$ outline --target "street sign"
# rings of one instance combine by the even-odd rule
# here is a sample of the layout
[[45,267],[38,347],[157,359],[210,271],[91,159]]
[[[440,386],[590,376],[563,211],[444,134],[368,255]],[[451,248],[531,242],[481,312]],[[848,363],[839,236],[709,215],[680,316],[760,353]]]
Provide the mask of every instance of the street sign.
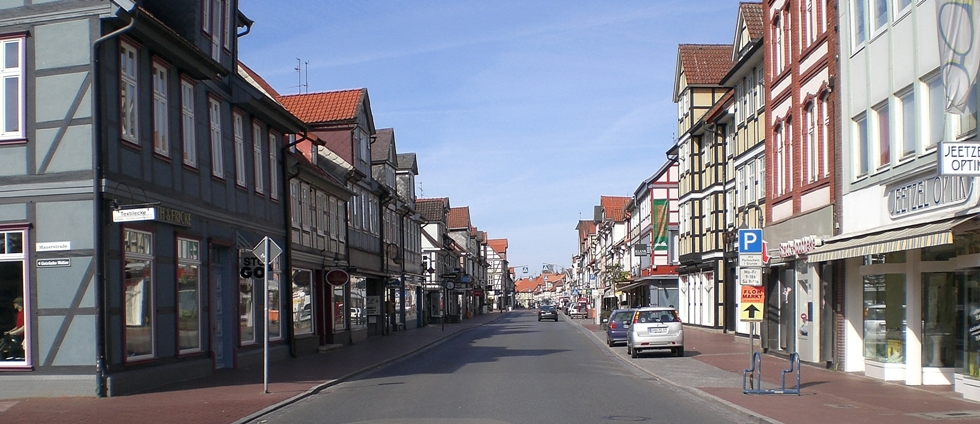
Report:
[[269,237],[264,237],[255,247],[252,252],[262,263],[266,263],[265,252],[266,244],[268,244],[269,254],[269,262],[274,261],[282,253],[282,249]]
[[739,309],[741,321],[762,321],[765,304],[765,292],[763,288],[750,286],[742,286],[741,291],[741,300]]
[[744,286],[751,286],[758,287],[762,286],[762,269],[755,267],[750,267],[748,268],[739,268],[739,285]]
[[762,229],[738,229],[738,251],[740,255],[746,253],[752,253],[761,254],[763,250]]
[[738,255],[738,267],[761,267],[764,265],[763,254],[746,253]]
[[439,278],[446,280],[454,280],[460,276],[456,273],[443,273],[445,274],[440,274]]

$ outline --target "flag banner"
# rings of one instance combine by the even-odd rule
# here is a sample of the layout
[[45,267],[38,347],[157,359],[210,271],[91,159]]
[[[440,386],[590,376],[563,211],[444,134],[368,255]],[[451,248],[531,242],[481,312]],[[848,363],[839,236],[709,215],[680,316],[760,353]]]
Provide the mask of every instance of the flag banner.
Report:
[[970,97],[980,64],[980,32],[976,27],[977,17],[977,6],[974,0],[937,0],[936,5],[937,9],[939,49],[942,76],[946,97],[946,112],[960,114],[973,111],[974,105],[969,105]]

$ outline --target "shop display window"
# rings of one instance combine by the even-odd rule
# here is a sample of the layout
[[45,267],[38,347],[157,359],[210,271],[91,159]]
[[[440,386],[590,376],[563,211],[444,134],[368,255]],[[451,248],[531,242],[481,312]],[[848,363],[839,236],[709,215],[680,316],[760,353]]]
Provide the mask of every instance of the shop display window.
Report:
[[967,255],[980,253],[980,230],[974,230],[954,235],[954,246],[957,256]]
[[961,291],[960,301],[957,305],[956,312],[959,317],[958,321],[961,325],[957,332],[958,333],[956,363],[957,370],[974,378],[980,378],[980,270],[976,269],[957,273],[958,285]]
[[864,358],[871,360],[890,363],[905,363],[905,347],[906,311],[905,274],[876,274],[864,276]]
[[153,234],[146,232],[127,229],[124,232],[124,257],[125,271],[123,292],[126,354],[128,360],[140,360],[154,357],[155,337],[153,250]]
[[13,365],[22,366],[31,359],[27,353],[30,342],[30,332],[27,327],[31,320],[31,314],[25,293],[25,279],[24,266],[25,262],[24,241],[25,232],[21,231],[0,232],[0,330],[5,331],[18,328],[21,330],[0,337],[0,367]]
[[293,271],[292,288],[292,296],[293,330],[295,335],[309,334],[313,333],[313,307],[312,303],[314,298],[312,291],[312,271],[305,269],[296,269]]
[[367,291],[367,279],[363,277],[351,276],[350,281],[351,288],[350,303],[351,324],[350,326],[351,330],[363,330],[367,329],[366,301]]
[[201,265],[200,248],[200,242],[196,240],[178,238],[178,263],[177,270],[179,350],[183,353],[202,351],[201,335],[201,302],[200,269]]
[[345,309],[344,290],[344,286],[334,286],[332,290],[333,302],[333,332],[340,332],[345,331],[347,327],[347,323]]
[[957,286],[954,273],[922,273],[922,367],[955,367],[955,346],[957,313],[956,309],[949,306],[957,304]]
[[[239,318],[239,341],[240,345],[247,345],[256,343],[255,330],[255,322],[256,316],[255,312],[254,291],[256,287],[252,278],[244,278],[239,275],[239,303],[238,308]],[[253,257],[252,253],[248,250],[239,250],[239,257]]]

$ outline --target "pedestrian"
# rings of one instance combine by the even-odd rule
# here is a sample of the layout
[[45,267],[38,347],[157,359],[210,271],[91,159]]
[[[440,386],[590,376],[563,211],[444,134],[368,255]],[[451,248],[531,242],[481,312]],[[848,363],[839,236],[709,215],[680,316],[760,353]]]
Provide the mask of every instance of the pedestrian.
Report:
[[17,354],[24,350],[25,317],[22,297],[18,297],[14,299],[13,304],[16,311],[15,326],[11,329],[3,333],[4,338],[0,342],[0,352],[3,356],[3,360],[18,356]]

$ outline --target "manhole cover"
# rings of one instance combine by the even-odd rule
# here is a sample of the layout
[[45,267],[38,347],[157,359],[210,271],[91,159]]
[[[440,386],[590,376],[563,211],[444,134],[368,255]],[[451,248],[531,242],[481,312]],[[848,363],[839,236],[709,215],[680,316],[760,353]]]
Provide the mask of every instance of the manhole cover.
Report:
[[975,419],[980,418],[980,410],[970,410],[966,411],[951,411],[927,413],[909,414],[910,415],[917,416],[932,420],[947,420],[970,419]]
[[605,420],[613,421],[630,422],[640,422],[649,421],[652,419],[648,417],[626,416],[607,416],[602,418]]

